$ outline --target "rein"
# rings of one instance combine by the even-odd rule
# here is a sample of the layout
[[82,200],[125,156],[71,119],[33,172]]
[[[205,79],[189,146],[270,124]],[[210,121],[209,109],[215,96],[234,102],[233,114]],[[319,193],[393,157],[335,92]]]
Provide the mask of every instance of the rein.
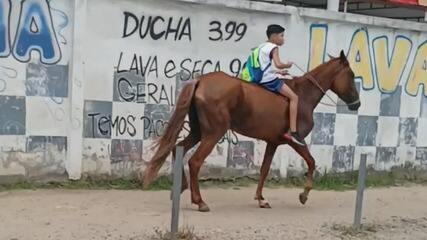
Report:
[[328,97],[334,104],[324,103],[321,100],[320,103],[326,106],[332,106],[330,107],[339,106],[351,106],[360,103],[360,99],[358,99],[355,101],[351,103],[340,104],[336,101],[322,88],[318,82],[315,77],[313,77],[310,73],[303,70],[298,64],[294,63],[294,66],[298,68],[299,70],[305,74],[307,74],[309,77],[310,82],[312,82],[316,87],[320,89],[322,93]]

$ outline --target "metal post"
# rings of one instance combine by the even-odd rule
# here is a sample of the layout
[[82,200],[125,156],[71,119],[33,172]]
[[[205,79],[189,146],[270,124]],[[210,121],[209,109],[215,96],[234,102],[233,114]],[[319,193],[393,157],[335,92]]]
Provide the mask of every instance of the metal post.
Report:
[[425,13],[424,21],[427,22],[427,10]]
[[363,196],[365,185],[366,167],[366,163],[367,155],[362,153],[361,157],[359,167],[357,195],[356,200],[356,205],[354,219],[354,226],[355,228],[359,228],[361,224],[362,208],[363,200]]
[[179,145],[176,149],[175,162],[174,160],[175,163],[173,167],[173,178],[172,201],[172,211],[171,228],[171,232],[173,239],[176,239],[176,235],[178,231],[179,217],[180,196],[181,192],[182,175],[183,159],[183,147]]
[[338,13],[339,9],[339,4],[340,0],[328,0],[327,3],[327,9],[331,11],[337,11]]
[[346,14],[348,7],[348,0],[345,0],[344,5],[344,10],[343,10]]

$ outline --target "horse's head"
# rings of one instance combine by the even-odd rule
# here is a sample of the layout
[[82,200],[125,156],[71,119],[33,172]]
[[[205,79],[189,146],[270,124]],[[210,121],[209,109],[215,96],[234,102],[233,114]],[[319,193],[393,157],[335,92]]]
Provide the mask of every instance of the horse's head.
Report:
[[343,100],[348,106],[349,110],[356,111],[360,107],[361,103],[360,104],[359,94],[356,87],[354,77],[355,76],[343,51],[341,51],[339,57],[335,59],[339,65],[339,69],[332,82],[331,88],[330,88],[333,92],[337,94],[339,98]]

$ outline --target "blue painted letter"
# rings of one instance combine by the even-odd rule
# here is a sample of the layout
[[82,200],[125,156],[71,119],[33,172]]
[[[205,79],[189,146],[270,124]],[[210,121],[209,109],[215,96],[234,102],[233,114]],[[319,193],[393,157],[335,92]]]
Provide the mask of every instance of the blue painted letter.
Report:
[[58,41],[57,40],[52,22],[49,5],[48,1],[32,0],[24,0],[21,4],[21,11],[13,51],[13,53],[16,59],[23,62],[28,62],[31,57],[31,52],[34,50],[40,53],[40,62],[47,64],[56,64],[61,58],[61,54]]
[[0,57],[5,57],[9,56],[10,52],[10,45],[9,26],[9,20],[11,7],[10,0],[0,0]]

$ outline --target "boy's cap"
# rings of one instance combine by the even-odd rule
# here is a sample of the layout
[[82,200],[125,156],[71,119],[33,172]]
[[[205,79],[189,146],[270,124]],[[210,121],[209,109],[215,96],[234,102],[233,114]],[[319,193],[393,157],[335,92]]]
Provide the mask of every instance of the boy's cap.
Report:
[[272,24],[268,26],[266,32],[268,39],[272,34],[276,34],[281,33],[285,31],[285,28],[279,25],[275,24]]

